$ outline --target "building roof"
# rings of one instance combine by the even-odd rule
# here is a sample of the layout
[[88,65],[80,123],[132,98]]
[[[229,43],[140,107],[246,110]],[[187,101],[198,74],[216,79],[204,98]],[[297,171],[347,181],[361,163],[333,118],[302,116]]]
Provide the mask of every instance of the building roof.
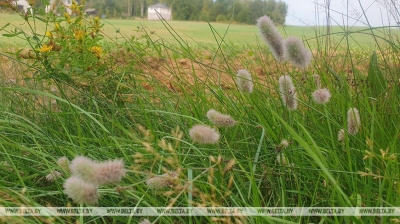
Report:
[[169,7],[168,7],[164,4],[159,3],[152,5],[151,5],[147,7],[156,8],[162,8],[169,9]]
[[89,8],[83,11],[86,13],[94,12],[97,10],[94,8]]

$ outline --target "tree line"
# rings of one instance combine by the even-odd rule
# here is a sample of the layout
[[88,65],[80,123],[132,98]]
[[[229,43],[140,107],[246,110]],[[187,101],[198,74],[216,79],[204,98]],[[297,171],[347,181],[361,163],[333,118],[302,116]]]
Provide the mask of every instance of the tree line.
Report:
[[172,16],[174,20],[209,21],[235,21],[241,23],[254,24],[257,18],[267,14],[276,24],[281,25],[285,23],[288,7],[286,3],[280,0],[201,0],[86,0],[86,8],[96,8],[98,16],[104,15],[108,18],[121,18],[142,17],[146,17],[147,13],[147,6],[162,2],[172,9]]

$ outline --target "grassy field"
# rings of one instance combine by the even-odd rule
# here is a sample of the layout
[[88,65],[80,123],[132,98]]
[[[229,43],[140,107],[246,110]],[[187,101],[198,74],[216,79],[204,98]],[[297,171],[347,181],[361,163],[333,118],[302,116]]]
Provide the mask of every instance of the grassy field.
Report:
[[[143,33],[140,28],[144,28],[145,32],[155,41],[162,40],[167,43],[175,44],[178,42],[186,42],[192,45],[201,44],[207,44],[215,46],[223,40],[228,43],[234,44],[238,46],[256,46],[260,41],[257,35],[258,31],[255,25],[251,25],[220,23],[192,22],[184,21],[169,21],[167,24],[159,21],[135,20],[127,20],[107,19],[102,21],[104,22],[104,29],[101,31],[111,40],[123,40],[132,36],[140,37]],[[389,33],[389,29],[383,29],[363,27],[353,27],[345,28],[336,26],[332,28],[331,40],[333,45],[342,48],[346,48],[348,44],[352,48],[362,49],[367,48],[371,49],[376,47],[377,40],[379,44],[384,41],[384,36]],[[302,37],[312,49],[317,48],[318,44],[318,38],[325,34],[325,27],[317,27],[285,26],[278,28],[284,36],[293,36]],[[7,29],[14,30],[14,26],[25,30],[29,28],[28,24],[17,14],[0,14],[0,27],[4,26],[7,22],[14,25]],[[24,41],[12,40],[0,36],[0,42],[2,46],[7,45],[14,46],[22,44],[26,44]],[[46,28],[43,24],[37,23],[35,28],[38,33],[43,33]],[[394,35],[399,35],[398,29],[390,29],[390,32]],[[375,38],[371,34],[371,30],[374,32]]]
[[[400,203],[400,82],[400,63],[397,30],[366,28],[354,28],[355,33],[347,36],[339,35],[333,40],[324,35],[324,27],[278,27],[279,31],[305,39],[306,52],[311,52],[311,62],[302,68],[294,66],[290,61],[279,61],[274,58],[255,26],[246,25],[171,21],[166,27],[160,22],[117,20],[100,20],[104,29],[92,17],[83,23],[63,21],[58,28],[52,20],[25,23],[15,15],[0,14],[0,24],[11,23],[7,30],[23,26],[23,32],[16,38],[1,37],[0,80],[0,207],[84,207],[88,206],[109,207],[329,207],[398,207]],[[1,223],[138,223],[146,219],[151,223],[379,223],[400,222],[399,216],[298,216],[276,217],[265,216],[199,217],[170,216],[121,217],[59,216],[16,217],[0,215]],[[250,72],[252,87],[246,89],[237,75],[242,68]],[[319,103],[314,92],[326,88],[332,96],[323,104]],[[286,88],[279,81],[284,74],[292,78],[294,87]],[[289,100],[297,101],[295,108],[289,108]],[[138,35],[136,39],[126,38],[124,42],[122,36]],[[31,34],[34,29],[41,38],[33,38]],[[333,33],[342,33],[340,27],[334,27]],[[227,116],[214,115],[212,108]],[[142,24],[146,31],[134,31]],[[20,52],[15,50],[28,46],[33,47]],[[168,33],[179,33],[177,40]],[[208,125],[200,131],[196,125]],[[224,43],[219,41],[227,30]],[[335,43],[343,37],[342,45]],[[46,26],[52,27],[46,35]]]

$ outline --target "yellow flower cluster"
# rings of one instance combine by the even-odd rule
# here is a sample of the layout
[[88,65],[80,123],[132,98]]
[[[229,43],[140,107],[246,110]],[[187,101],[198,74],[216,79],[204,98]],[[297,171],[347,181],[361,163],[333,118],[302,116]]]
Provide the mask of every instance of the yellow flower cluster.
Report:
[[42,46],[39,50],[40,53],[45,53],[50,52],[53,48],[54,47],[46,44],[45,44],[43,45]]
[[78,41],[82,42],[85,36],[85,32],[82,30],[75,30],[74,35],[75,39]]
[[54,31],[57,32],[61,30],[61,28],[59,24],[59,23],[56,22],[55,24]]
[[99,32],[101,27],[101,22],[100,24],[99,16],[98,18],[97,16],[93,18],[93,29],[97,32]]
[[53,39],[53,35],[51,31],[46,31],[45,36],[50,37],[48,38]]
[[99,59],[101,58],[102,52],[102,48],[99,46],[94,46],[89,49],[89,50],[94,53],[97,57]]
[[70,15],[66,12],[65,11],[64,16],[65,18],[70,25],[72,22]]
[[82,15],[82,9],[83,5],[77,5],[79,4],[75,1],[73,1],[71,6],[70,7],[71,11],[77,15]]

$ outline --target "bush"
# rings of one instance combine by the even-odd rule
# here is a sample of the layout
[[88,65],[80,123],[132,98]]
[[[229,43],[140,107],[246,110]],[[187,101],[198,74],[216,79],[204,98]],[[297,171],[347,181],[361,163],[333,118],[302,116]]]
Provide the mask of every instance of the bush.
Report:
[[223,22],[228,21],[227,17],[225,15],[219,14],[216,19],[217,22]]

